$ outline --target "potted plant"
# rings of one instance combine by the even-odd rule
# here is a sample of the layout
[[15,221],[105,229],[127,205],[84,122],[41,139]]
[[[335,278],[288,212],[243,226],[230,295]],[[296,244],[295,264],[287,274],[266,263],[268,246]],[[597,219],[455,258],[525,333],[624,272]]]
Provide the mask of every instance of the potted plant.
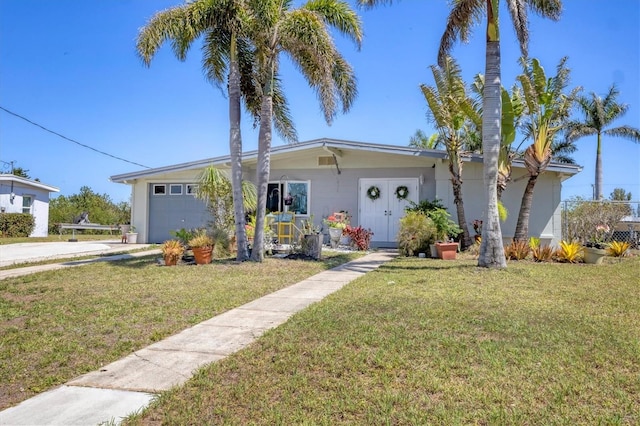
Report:
[[201,231],[189,240],[188,244],[193,252],[196,263],[198,265],[211,263],[213,250],[214,246],[214,241],[205,231]]
[[590,237],[589,241],[584,244],[583,253],[583,258],[585,263],[594,264],[601,264],[603,259],[607,254],[607,245],[605,241],[610,231],[610,227],[605,224],[598,224],[595,229],[595,233]]
[[322,244],[323,236],[320,232],[320,227],[315,225],[313,221],[313,215],[310,215],[308,220],[303,220],[301,224],[301,240],[302,252],[306,255],[312,257],[313,259],[320,260],[321,258]]
[[136,231],[136,227],[132,224],[131,224],[129,229],[126,233],[126,241],[127,243],[136,244],[137,242],[138,233]]
[[451,240],[463,231],[460,228],[455,222],[451,220],[450,215],[444,208],[437,208],[427,213],[432,220],[436,229],[436,243],[435,245],[437,257],[447,260],[451,260],[455,259],[458,248],[458,243]]
[[348,224],[348,221],[343,213],[335,213],[327,217],[323,222],[328,227],[330,242],[332,248],[337,248],[343,235],[344,231]]
[[176,265],[178,261],[182,256],[185,250],[184,246],[177,240],[168,240],[163,243],[161,250],[163,255],[166,266],[172,266]]

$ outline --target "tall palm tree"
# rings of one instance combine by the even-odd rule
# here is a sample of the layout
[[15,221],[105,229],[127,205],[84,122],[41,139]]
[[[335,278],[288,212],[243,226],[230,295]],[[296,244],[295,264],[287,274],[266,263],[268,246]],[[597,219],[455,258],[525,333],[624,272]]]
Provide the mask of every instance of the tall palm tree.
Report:
[[556,76],[547,78],[544,69],[537,59],[526,60],[521,58],[523,73],[518,76],[524,95],[526,107],[525,111],[526,121],[524,125],[525,135],[534,141],[525,151],[524,160],[528,175],[528,181],[522,199],[514,236],[515,241],[528,240],[528,227],[534,189],[539,175],[545,171],[552,158],[552,148],[556,134],[568,124],[572,106],[578,93],[581,89],[577,87],[565,94],[569,81],[570,70],[566,66],[566,56],[559,61]]
[[617,102],[619,91],[613,84],[604,99],[592,92],[590,97],[580,97],[577,102],[579,108],[584,114],[584,121],[571,121],[566,132],[566,140],[572,142],[584,137],[596,135],[597,139],[595,174],[595,188],[594,199],[599,200],[603,197],[602,188],[603,173],[602,168],[602,135],[620,137],[636,142],[640,142],[640,130],[626,125],[610,128],[606,128],[628,111],[629,105]]
[[[497,193],[498,203],[500,203],[502,194],[511,180],[512,165],[512,161],[515,156],[515,150],[513,146],[524,108],[524,102],[522,93],[518,87],[514,85],[509,93],[504,87],[501,90],[502,111],[501,130],[501,144],[498,162],[497,185]],[[477,74],[471,86],[472,91],[475,93],[480,105],[482,102],[482,96],[484,89],[484,75]]]
[[[506,265],[498,212],[497,185],[497,176],[501,137],[501,92],[499,12],[499,0],[455,0],[448,18],[446,28],[441,40],[438,56],[438,61],[441,66],[444,59],[459,39],[464,42],[468,41],[472,27],[485,15],[487,19],[486,28],[485,84],[483,96],[483,123],[482,127],[484,174],[484,181],[487,206],[478,265],[484,267],[504,268]],[[559,18],[561,10],[561,0],[505,0],[523,54],[526,58],[528,51],[528,29],[527,8],[542,16],[555,20]],[[370,6],[380,3],[390,3],[392,0],[359,0],[360,4]]]
[[460,68],[454,59],[446,56],[443,66],[430,66],[436,86],[421,85],[421,90],[430,109],[429,118],[435,125],[441,140],[444,144],[448,155],[449,168],[457,214],[458,223],[463,232],[461,242],[462,250],[472,245],[465,216],[462,192],[463,174],[463,165],[462,158],[466,140],[471,132],[474,125],[480,126],[481,118],[474,109],[472,100],[467,95]]
[[[236,237],[237,241],[237,260],[242,261],[248,259],[242,191],[242,141],[240,128],[241,118],[241,99],[245,99],[245,104],[257,121],[259,118],[258,109],[260,101],[254,82],[254,61],[252,49],[243,33],[247,18],[245,1],[240,0],[196,0],[156,13],[139,32],[136,46],[137,50],[145,65],[149,66],[156,53],[165,42],[171,42],[171,46],[177,58],[183,62],[191,45],[198,39],[203,36],[203,52],[202,65],[208,80],[221,87],[227,81],[229,100],[229,112],[230,130],[229,143],[231,163],[231,176]],[[276,102],[277,129],[288,140],[295,140],[295,132],[292,126],[285,100],[278,91]]]
[[273,114],[274,88],[274,79],[278,74],[281,53],[285,53],[294,63],[312,88],[316,90],[326,120],[329,125],[336,114],[338,104],[341,103],[343,111],[348,111],[357,93],[354,73],[349,65],[336,49],[330,30],[333,29],[352,39],[359,48],[362,39],[361,20],[346,2],[338,0],[310,0],[299,8],[293,10],[291,0],[248,0],[251,12],[250,37],[255,47],[256,64],[261,100],[257,170],[258,208],[256,214],[256,233],[251,258],[257,262],[263,259],[263,235],[270,168],[271,134],[271,122]]

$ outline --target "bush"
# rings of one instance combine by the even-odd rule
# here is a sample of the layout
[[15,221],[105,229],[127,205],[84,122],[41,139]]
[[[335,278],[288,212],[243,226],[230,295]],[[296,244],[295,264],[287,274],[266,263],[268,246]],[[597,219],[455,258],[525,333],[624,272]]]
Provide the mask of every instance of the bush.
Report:
[[33,231],[35,227],[34,217],[32,215],[24,213],[2,213],[0,216],[0,235],[3,237],[28,237]]
[[399,250],[401,254],[408,256],[413,256],[421,252],[427,253],[429,249],[429,244],[435,243],[436,228],[432,220],[425,215],[422,211],[408,211],[406,215],[400,220],[400,227],[397,238]]
[[347,226],[343,232],[343,235],[348,235],[351,239],[353,245],[359,250],[368,250],[370,246],[370,242],[373,232],[360,226],[356,227]]
[[522,260],[526,258],[529,253],[530,249],[530,243],[525,241],[517,241],[513,240],[512,243],[504,248],[505,253],[505,257],[510,260]]

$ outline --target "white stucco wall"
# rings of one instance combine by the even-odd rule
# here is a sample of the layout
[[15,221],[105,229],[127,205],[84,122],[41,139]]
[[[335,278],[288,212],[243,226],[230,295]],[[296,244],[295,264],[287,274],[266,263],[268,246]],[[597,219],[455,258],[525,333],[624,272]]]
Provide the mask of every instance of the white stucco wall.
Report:
[[[13,188],[10,188],[10,184],[3,182],[0,186],[0,207],[6,213],[22,213],[23,201],[23,195],[31,196],[33,201],[31,211],[34,218],[35,226],[33,232],[28,236],[33,237],[46,237],[48,233],[49,201],[49,192],[45,190],[14,183]],[[11,201],[11,189],[16,196]]]

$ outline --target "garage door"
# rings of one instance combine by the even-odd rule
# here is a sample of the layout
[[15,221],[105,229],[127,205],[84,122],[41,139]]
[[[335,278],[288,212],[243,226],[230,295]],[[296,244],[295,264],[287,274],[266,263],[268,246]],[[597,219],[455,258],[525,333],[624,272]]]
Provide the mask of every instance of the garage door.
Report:
[[149,191],[149,243],[160,243],[168,239],[174,238],[170,232],[184,228],[189,229],[206,227],[211,218],[204,202],[192,195],[193,184],[170,183],[157,184],[150,184]]

